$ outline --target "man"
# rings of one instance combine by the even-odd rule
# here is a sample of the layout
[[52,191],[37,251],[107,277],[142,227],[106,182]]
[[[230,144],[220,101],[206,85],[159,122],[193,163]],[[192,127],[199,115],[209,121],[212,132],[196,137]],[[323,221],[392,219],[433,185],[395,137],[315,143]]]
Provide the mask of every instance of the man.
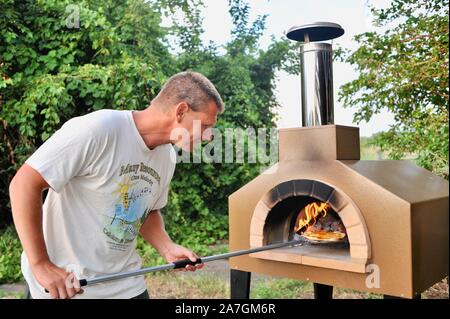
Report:
[[[187,258],[193,261],[198,257],[195,253],[172,242],[165,230],[160,210],[166,205],[169,185],[175,169],[176,155],[171,143],[189,152],[200,140],[210,140],[209,129],[215,125],[218,113],[222,112],[224,106],[219,94],[211,82],[201,74],[193,72],[182,72],[171,77],[156,97],[144,111],[101,110],[69,120],[32,155],[19,170],[10,184],[10,196],[14,222],[24,250],[22,257],[22,270],[33,298],[148,298],[144,277],[138,276],[85,287],[84,292],[79,286],[77,277],[91,278],[101,275],[139,269],[141,261],[135,250],[136,237],[139,233],[169,262]],[[42,192],[49,187],[49,192],[42,207]],[[183,134],[172,134],[179,130],[188,132],[188,139],[183,139]],[[187,270],[200,269],[203,265],[187,265]],[[193,129],[196,121],[201,124],[201,130]]]

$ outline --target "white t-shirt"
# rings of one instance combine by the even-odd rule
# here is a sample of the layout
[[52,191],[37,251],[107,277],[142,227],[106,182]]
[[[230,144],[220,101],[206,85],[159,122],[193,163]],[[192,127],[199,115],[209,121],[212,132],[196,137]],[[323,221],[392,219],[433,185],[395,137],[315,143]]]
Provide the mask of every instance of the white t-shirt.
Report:
[[[35,152],[25,163],[37,170],[51,187],[43,206],[43,232],[50,260],[58,266],[74,273],[79,278],[87,279],[103,275],[132,270],[141,269],[141,260],[135,250],[136,240],[140,227],[150,212],[166,206],[169,186],[176,165],[176,153],[170,144],[160,145],[152,150],[148,148],[139,133],[132,116],[132,111],[100,110],[68,121]],[[146,288],[143,276],[139,276],[92,285],[84,288],[84,293],[75,298],[132,298],[144,292]],[[50,297],[34,278],[25,253],[22,253],[22,271],[28,284],[33,298],[46,298]]]

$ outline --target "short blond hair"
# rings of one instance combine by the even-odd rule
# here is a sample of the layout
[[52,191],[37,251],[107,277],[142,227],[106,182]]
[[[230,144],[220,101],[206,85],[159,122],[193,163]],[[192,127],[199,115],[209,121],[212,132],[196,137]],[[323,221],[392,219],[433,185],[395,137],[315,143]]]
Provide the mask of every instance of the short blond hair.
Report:
[[191,71],[184,71],[176,74],[169,78],[159,93],[153,100],[164,107],[169,107],[184,101],[195,111],[202,111],[209,102],[213,101],[216,105],[220,113],[222,113],[224,109],[224,104],[219,93],[210,80],[200,73]]

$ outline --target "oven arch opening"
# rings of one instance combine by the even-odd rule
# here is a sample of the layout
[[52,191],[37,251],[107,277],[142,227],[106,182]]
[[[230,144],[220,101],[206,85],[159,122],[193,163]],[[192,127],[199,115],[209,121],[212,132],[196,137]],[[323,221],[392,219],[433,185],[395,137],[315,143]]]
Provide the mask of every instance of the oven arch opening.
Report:
[[286,241],[298,238],[298,234],[293,231],[299,211],[306,206],[312,203],[325,203],[330,207],[329,212],[336,215],[345,228],[346,239],[341,242],[323,245],[319,245],[306,242],[304,246],[285,249],[278,251],[256,253],[250,256],[259,258],[283,261],[327,268],[339,269],[357,272],[365,272],[365,266],[370,260],[370,237],[364,219],[358,208],[350,198],[342,190],[318,180],[297,179],[281,183],[265,193],[259,201],[254,210],[250,226],[250,247],[257,247],[273,243]]

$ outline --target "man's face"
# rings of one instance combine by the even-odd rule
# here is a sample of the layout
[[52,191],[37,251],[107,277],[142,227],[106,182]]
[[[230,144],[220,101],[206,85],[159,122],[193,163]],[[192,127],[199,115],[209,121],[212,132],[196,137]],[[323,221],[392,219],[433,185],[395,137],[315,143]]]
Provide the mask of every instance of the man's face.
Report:
[[212,137],[211,129],[216,123],[219,111],[214,101],[210,101],[203,110],[197,112],[193,110],[185,103],[181,103],[176,109],[177,122],[176,127],[176,131],[173,142],[177,146],[181,148],[185,151],[191,152],[197,144],[203,141],[210,141]]

